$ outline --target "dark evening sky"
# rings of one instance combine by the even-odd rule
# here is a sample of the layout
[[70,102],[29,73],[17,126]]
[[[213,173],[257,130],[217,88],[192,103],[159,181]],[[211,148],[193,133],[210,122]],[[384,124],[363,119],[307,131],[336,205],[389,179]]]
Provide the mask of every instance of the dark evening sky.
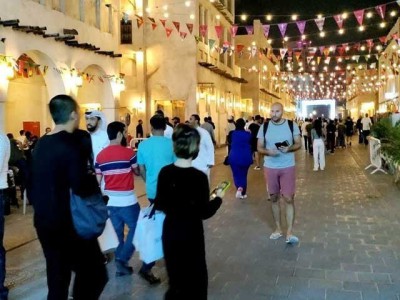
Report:
[[[236,17],[235,22],[239,25],[251,24],[251,19],[259,19],[264,24],[272,24],[269,37],[273,40],[273,47],[282,47],[281,35],[277,26],[273,26],[273,24],[292,22],[291,17],[292,14],[298,14],[298,20],[309,20],[306,24],[305,33],[313,42],[314,46],[320,45],[353,42],[374,38],[386,35],[393,26],[400,13],[400,8],[396,1],[372,0],[327,0],[323,1],[313,0],[236,0]],[[332,16],[343,13],[348,12],[349,17],[344,22],[345,34],[341,35],[337,33],[338,27]],[[324,38],[320,38],[318,29],[313,19],[317,18],[317,14],[322,14],[325,18],[324,30],[328,35]],[[358,29],[358,24],[353,12],[361,9],[365,9],[364,21],[365,31],[361,33]],[[299,40],[300,34],[295,23],[287,25],[287,35],[291,41]],[[383,21],[375,10],[375,6],[387,3],[385,18],[387,25],[385,28],[380,28],[379,24]],[[240,19],[240,14],[246,14],[250,17],[245,22]],[[270,21],[266,20],[266,14],[271,14],[274,18]],[[389,15],[392,10],[398,11],[395,17]],[[367,18],[367,12],[373,12],[372,18]],[[244,28],[239,28],[239,34],[245,34]]]

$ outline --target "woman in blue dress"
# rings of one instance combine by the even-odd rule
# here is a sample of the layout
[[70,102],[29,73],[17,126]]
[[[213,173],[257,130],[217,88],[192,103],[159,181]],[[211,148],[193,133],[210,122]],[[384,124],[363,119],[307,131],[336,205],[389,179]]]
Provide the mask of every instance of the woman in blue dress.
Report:
[[236,121],[236,128],[231,134],[231,148],[228,159],[232,172],[235,185],[237,189],[236,198],[242,199],[247,198],[247,176],[249,167],[253,163],[251,147],[251,133],[246,131],[245,130],[245,120],[241,118]]

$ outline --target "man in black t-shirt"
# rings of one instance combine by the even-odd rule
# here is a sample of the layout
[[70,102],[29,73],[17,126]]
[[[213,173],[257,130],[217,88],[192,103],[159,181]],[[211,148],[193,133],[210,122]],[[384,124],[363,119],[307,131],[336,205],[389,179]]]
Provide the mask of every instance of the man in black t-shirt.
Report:
[[41,138],[38,142],[33,153],[30,186],[28,190],[28,198],[32,201],[34,209],[34,225],[45,256],[46,261],[48,292],[48,300],[68,299],[70,281],[72,271],[75,272],[73,299],[98,299],[108,279],[103,257],[96,238],[88,240],[80,238],[75,231],[72,220],[70,205],[70,191],[84,197],[100,191],[95,176],[90,174],[87,169],[87,159],[81,151],[82,147],[77,143],[77,137],[72,134],[77,129],[79,122],[79,107],[75,100],[66,95],[58,95],[51,99],[49,106],[51,115],[55,124],[54,130]]
[[254,170],[260,170],[260,156],[257,151],[257,136],[261,123],[261,117],[260,115],[256,115],[254,118],[254,122],[249,125],[248,129],[250,130],[251,134],[251,146],[256,166],[255,165]]

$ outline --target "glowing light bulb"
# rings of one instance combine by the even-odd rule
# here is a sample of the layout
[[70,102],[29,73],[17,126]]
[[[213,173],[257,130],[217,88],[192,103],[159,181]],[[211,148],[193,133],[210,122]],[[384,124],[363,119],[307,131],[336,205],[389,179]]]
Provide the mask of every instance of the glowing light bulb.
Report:
[[385,28],[386,26],[386,22],[381,22],[379,26],[382,28]]
[[242,21],[246,21],[247,19],[247,15],[243,14],[242,14],[240,18],[241,18]]
[[298,17],[295,13],[294,15],[292,15],[291,19],[294,21],[298,19]]
[[368,12],[366,15],[367,18],[372,18],[373,15],[372,12]]
[[342,28],[341,29],[340,28],[338,32],[340,32],[338,33],[342,35],[344,33],[344,29]]
[[320,37],[325,37],[325,32],[323,31],[320,32]]
[[359,25],[359,31],[361,31],[361,32],[365,30],[365,28],[362,24],[360,27]]

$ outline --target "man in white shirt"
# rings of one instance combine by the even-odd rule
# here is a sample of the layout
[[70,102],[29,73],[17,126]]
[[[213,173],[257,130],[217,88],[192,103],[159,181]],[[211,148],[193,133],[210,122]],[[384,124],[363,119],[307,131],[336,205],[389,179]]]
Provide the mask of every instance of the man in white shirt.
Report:
[[200,144],[199,151],[198,155],[196,159],[192,161],[192,166],[197,169],[205,173],[210,180],[210,168],[214,166],[214,160],[215,162],[214,153],[214,146],[212,142],[211,137],[207,130],[200,127],[200,117],[196,114],[192,114],[189,120],[190,125],[198,131],[200,135]]
[[[166,137],[172,139],[173,129],[170,125],[168,125],[167,123],[166,128],[164,132],[164,137]],[[161,116],[165,117],[163,112],[162,110],[158,110],[157,109],[156,114],[162,115]]]
[[10,142],[8,138],[5,134],[1,132],[0,135],[0,300],[7,299],[8,295],[8,289],[4,285],[5,278],[6,272],[6,265],[5,256],[6,254],[3,243],[4,231],[4,202],[7,195],[7,191],[8,185],[7,181],[8,167],[8,163],[10,156]]
[[90,134],[92,143],[93,155],[93,162],[95,161],[97,156],[100,151],[109,145],[109,141],[107,133],[107,122],[104,113],[96,110],[94,111],[89,111],[85,113],[85,117],[86,121],[87,129]]
[[365,114],[365,116],[361,121],[363,133],[365,147],[366,146],[368,145],[368,138],[367,138],[370,134],[370,130],[372,123],[371,118],[367,115],[369,114]]

